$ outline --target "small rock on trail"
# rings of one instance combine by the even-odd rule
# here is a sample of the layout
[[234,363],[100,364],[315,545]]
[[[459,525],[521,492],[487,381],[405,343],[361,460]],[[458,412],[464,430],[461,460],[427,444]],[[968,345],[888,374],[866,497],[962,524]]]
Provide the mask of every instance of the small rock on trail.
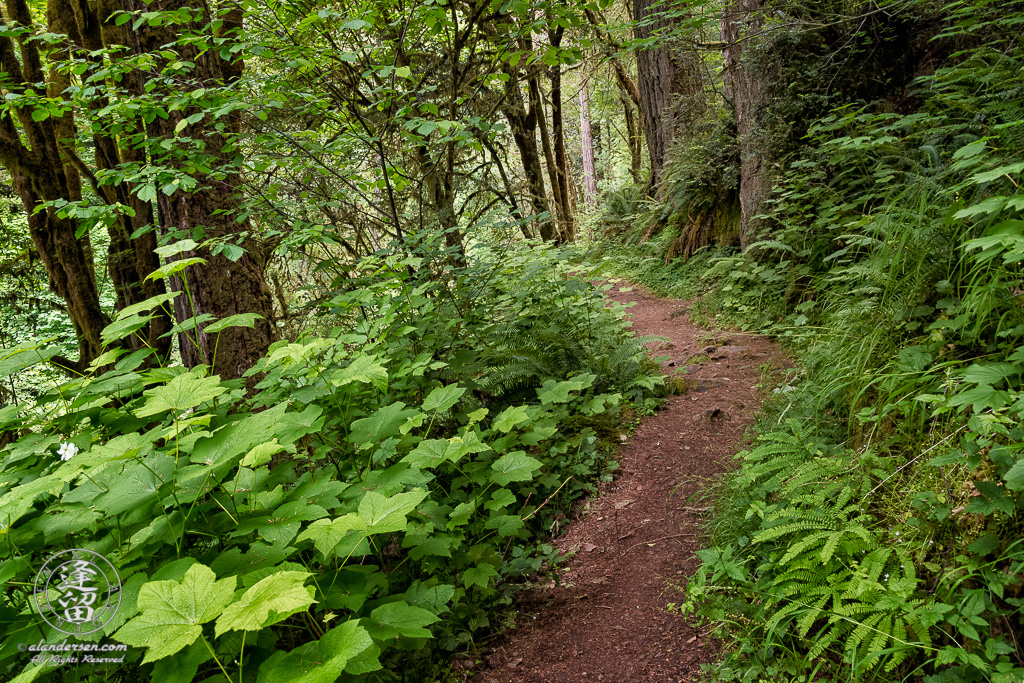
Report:
[[[707,479],[726,470],[762,400],[757,387],[760,364],[770,362],[777,368],[786,367],[787,359],[775,345],[750,335],[715,333],[712,359],[685,367],[686,373],[714,376],[714,382],[700,383],[700,390],[670,397],[661,411],[646,420],[619,450],[620,475],[579,507],[564,536],[556,540],[557,548],[573,555],[563,566],[559,584],[520,593],[516,627],[486,652],[485,665],[471,680],[483,683],[690,682],[700,670],[700,663],[716,661],[716,646],[683,615],[665,609],[668,603],[682,601],[678,590],[695,568],[701,528],[705,509],[696,501]],[[708,348],[709,333],[689,323],[688,302],[658,298],[634,286],[630,292],[611,290],[608,298],[624,303],[637,302],[630,310],[637,334],[669,337],[673,349]],[[662,370],[671,375],[684,370],[667,361]]]

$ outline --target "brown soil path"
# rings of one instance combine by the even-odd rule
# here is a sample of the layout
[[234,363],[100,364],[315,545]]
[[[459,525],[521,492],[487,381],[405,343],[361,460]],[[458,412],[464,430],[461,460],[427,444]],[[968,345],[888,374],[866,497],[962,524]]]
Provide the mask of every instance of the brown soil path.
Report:
[[683,395],[673,396],[656,416],[646,419],[619,452],[620,471],[613,483],[603,486],[600,495],[585,502],[556,545],[565,553],[576,553],[564,566],[559,585],[521,593],[516,628],[486,656],[486,666],[472,681],[492,683],[649,682],[690,682],[702,662],[714,661],[714,646],[679,613],[666,610],[667,603],[682,601],[677,589],[695,568],[704,504],[699,498],[708,478],[725,470],[762,400],[758,390],[762,364],[784,367],[786,361],[779,349],[762,339],[747,335],[707,332],[688,322],[688,302],[658,298],[638,288],[619,285],[609,292],[609,299],[637,304],[630,309],[637,334],[665,336],[671,341],[653,344],[656,354],[672,357],[662,367],[669,376],[685,372],[691,388]]

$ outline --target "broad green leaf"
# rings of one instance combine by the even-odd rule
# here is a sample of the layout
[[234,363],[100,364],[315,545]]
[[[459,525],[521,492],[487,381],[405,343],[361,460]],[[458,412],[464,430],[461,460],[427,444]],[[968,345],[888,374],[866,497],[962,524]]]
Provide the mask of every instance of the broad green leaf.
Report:
[[191,239],[184,239],[171,244],[160,247],[154,250],[159,256],[166,258],[188,251],[194,250],[200,245]]
[[372,385],[381,391],[386,390],[388,375],[386,368],[376,356],[369,356],[365,354],[360,354],[352,359],[350,365],[335,373],[331,378],[332,385],[343,386],[355,382]]
[[261,665],[256,683],[334,683],[342,674],[348,662],[371,647],[374,642],[366,629],[359,625],[359,620],[351,620],[329,631],[318,642],[305,644],[288,653],[277,651]]
[[524,481],[532,479],[533,473],[542,466],[541,462],[527,455],[522,451],[514,451],[503,456],[492,464],[492,469],[497,472],[490,477],[497,485],[504,486],[515,481]]
[[466,454],[486,451],[490,449],[488,445],[472,439],[464,440],[460,437],[453,437],[449,439],[430,439],[422,441],[415,449],[401,460],[407,462],[413,467],[420,469],[428,469],[446,461],[456,462]]
[[507,489],[501,488],[492,493],[491,500],[485,504],[485,508],[489,510],[496,510],[504,508],[516,501],[515,495]]
[[348,441],[358,446],[359,450],[371,448],[385,439],[399,434],[401,425],[420,412],[414,409],[407,409],[404,402],[399,401],[379,409],[366,418],[357,420],[352,423]]
[[454,406],[467,390],[454,384],[442,387],[436,388],[429,394],[421,407],[425,411],[430,411],[435,410],[441,412],[445,411]]
[[124,625],[115,635],[116,639],[131,646],[148,648],[143,663],[154,661],[173,654],[195,642],[202,632],[202,624],[216,618],[232,600],[237,580],[234,576],[217,581],[213,571],[202,564],[194,564],[180,581],[154,581],[142,585],[137,602],[141,614]]
[[45,362],[60,352],[57,346],[41,348],[38,342],[25,342],[13,347],[0,349],[0,378],[4,378],[22,371],[34,365]]
[[265,578],[246,591],[237,601],[229,605],[217,620],[215,629],[217,637],[228,631],[235,630],[257,631],[267,626],[280,622],[295,613],[304,610],[314,603],[313,588],[302,585],[312,575],[306,572],[284,571]]
[[263,319],[262,315],[251,313],[243,313],[230,316],[215,322],[207,326],[203,331],[206,334],[214,334],[231,327],[241,327],[254,328],[256,320]]
[[975,183],[986,183],[1013,174],[1017,174],[1024,170],[1024,161],[1011,164],[1005,165],[983,172],[973,175],[970,180]]
[[128,306],[118,312],[117,319],[119,319],[155,309],[172,300],[180,294],[177,292],[168,292],[166,293],[157,295],[149,298],[144,301],[134,304]]
[[133,314],[126,317],[120,317],[106,326],[101,332],[101,337],[105,345],[113,342],[124,338],[147,325],[153,316],[146,315]]
[[305,501],[294,501],[283,505],[275,510],[264,523],[258,526],[259,535],[272,545],[279,546],[286,546],[295,536],[300,526],[301,522],[317,520],[327,516],[327,511],[323,508]]
[[374,491],[367,492],[360,502],[358,508],[359,517],[366,523],[366,533],[371,534],[396,532],[405,530],[407,523],[406,516],[427,496],[427,492],[420,489],[416,489],[411,491],[388,497]]
[[1006,487],[1012,491],[1019,491],[1024,490],[1024,458],[1016,462],[1004,475],[1003,477],[1006,482]]
[[154,664],[152,675],[152,680],[162,683],[191,683],[196,676],[199,666],[207,661],[212,660],[213,656],[206,644],[199,639],[186,648],[168,657],[161,659]]
[[992,385],[996,385],[1008,376],[1020,372],[1019,368],[1015,365],[1010,363],[975,363],[968,367],[964,372],[963,376],[964,380],[975,384]]
[[179,375],[171,379],[167,384],[145,391],[144,394],[147,398],[145,405],[135,411],[136,417],[146,417],[169,411],[178,414],[212,399],[224,393],[226,388],[221,386],[219,376],[204,377],[200,374],[206,369],[195,368],[187,374]]
[[470,568],[463,573],[463,583],[467,588],[473,585],[477,585],[483,588],[487,588],[491,578],[498,575],[498,571],[490,564],[485,563],[476,567]]
[[400,636],[415,638],[431,637],[431,632],[425,627],[438,621],[438,617],[428,610],[410,605],[404,601],[387,603],[373,610],[369,618],[367,628],[374,637],[380,640],[385,640]]
[[578,391],[584,388],[584,382],[576,380],[569,380],[557,383],[553,380],[548,380],[543,383],[542,387],[537,389],[537,393],[543,405],[547,405],[553,403],[567,403],[572,399],[571,392]]
[[191,257],[171,262],[149,274],[145,280],[156,279],[165,279],[193,265],[205,265],[207,260],[197,257]]
[[276,438],[271,441],[259,444],[253,447],[241,460],[240,465],[244,467],[249,467],[254,469],[270,461],[272,456],[285,450],[286,447],[278,443]]
[[499,537],[508,537],[516,534],[524,525],[523,519],[517,515],[499,515],[488,520],[484,527],[488,529],[496,529]]
[[513,427],[529,420],[526,406],[513,406],[506,409],[496,417],[493,423],[494,428],[504,433],[510,432]]
[[297,541],[312,540],[317,550],[328,560],[333,557],[333,551],[344,536],[351,530],[366,530],[367,523],[357,514],[347,514],[332,520],[320,519],[312,523],[298,536]]

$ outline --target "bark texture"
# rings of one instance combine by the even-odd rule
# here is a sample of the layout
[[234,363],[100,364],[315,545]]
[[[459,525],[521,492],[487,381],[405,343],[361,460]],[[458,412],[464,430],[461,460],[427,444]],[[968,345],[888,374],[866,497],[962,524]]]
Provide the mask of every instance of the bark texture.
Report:
[[[263,356],[274,339],[272,298],[259,262],[249,250],[235,262],[221,254],[213,255],[208,248],[182,253],[178,258],[201,257],[207,264],[190,266],[184,270],[184,282],[178,277],[173,284],[179,294],[173,301],[178,320],[208,314],[218,319],[241,313],[254,313],[263,317],[252,328],[240,327],[229,328],[217,335],[208,335],[200,328],[188,333],[178,333],[181,358],[188,367],[206,363],[223,379],[238,378]],[[180,134],[203,142],[203,153],[209,157],[212,173],[196,177],[199,189],[187,194],[179,192],[169,197],[159,192],[157,204],[160,225],[163,232],[186,236],[199,235],[204,238],[229,238],[250,230],[249,219],[236,217],[241,179],[232,163],[236,142],[228,135],[220,133],[204,119],[198,123],[185,125]],[[178,59],[192,60],[197,66],[176,86],[182,91],[210,88],[236,80],[241,75],[242,63],[224,60],[214,51],[200,51],[191,46],[180,46]],[[187,27],[150,27],[143,35],[143,48],[153,50],[175,39],[177,31],[186,29],[201,30],[201,25]],[[179,122],[194,112],[176,111],[166,120],[158,118],[147,128],[151,137],[172,137]],[[205,17],[211,16],[207,3],[193,0],[153,0],[148,7],[152,10],[174,11],[184,7],[201,8]],[[224,34],[241,28],[242,14],[240,5],[235,4],[224,16]],[[191,161],[172,152],[167,157],[153,160],[171,167],[186,168]]]
[[[163,282],[144,280],[158,265],[155,234],[144,229],[151,223],[152,207],[133,196],[127,183],[100,185],[94,172],[78,157],[75,117],[70,107],[60,116],[36,121],[31,107],[19,107],[14,117],[8,111],[0,115],[0,161],[8,170],[27,215],[31,237],[49,278],[51,289],[63,299],[77,337],[79,358],[54,357],[55,364],[79,374],[103,351],[102,330],[110,321],[99,302],[93,251],[88,232],[75,218],[61,217],[59,210],[47,202],[79,202],[82,198],[82,184],[86,178],[101,201],[114,207],[117,203],[133,208],[134,216],[118,212],[107,228],[110,239],[108,270],[115,289],[117,310],[163,292]],[[47,30],[67,36],[50,58],[60,60],[76,56],[100,65],[103,58],[97,51],[112,44],[111,24],[100,20],[118,9],[138,9],[129,3],[118,5],[102,0],[95,6],[76,0],[50,0],[46,7]],[[37,40],[0,38],[0,77],[6,90],[17,95],[45,82],[50,98],[65,99],[71,76],[51,66],[45,74]],[[163,336],[170,328],[170,318],[158,312],[146,329],[119,343],[126,348],[152,347],[159,357],[166,357],[171,341]],[[113,170],[123,161],[136,160],[132,151],[120,148],[115,138],[100,131],[92,135],[96,170]],[[7,0],[6,17],[23,26],[34,27],[26,0]],[[141,78],[130,74],[124,87],[141,93]],[[94,111],[107,105],[103,97],[89,103]]]
[[724,51],[727,95],[733,104],[740,158],[740,242],[742,250],[757,240],[758,221],[755,217],[760,213],[772,186],[772,180],[756,137],[758,112],[762,105],[763,85],[755,71],[751,69],[744,53],[744,38],[760,28],[762,0],[735,0],[726,6],[723,21],[723,40],[727,46]]
[[638,40],[655,39],[654,45],[637,52],[638,91],[644,132],[648,148],[651,168],[650,186],[653,191],[660,186],[665,159],[671,142],[677,131],[697,119],[703,110],[703,83],[701,62],[697,54],[690,50],[676,49],[658,33],[669,28],[670,24],[661,13],[671,8],[671,3],[659,4],[658,0],[633,0],[633,14],[637,21],[635,36]]

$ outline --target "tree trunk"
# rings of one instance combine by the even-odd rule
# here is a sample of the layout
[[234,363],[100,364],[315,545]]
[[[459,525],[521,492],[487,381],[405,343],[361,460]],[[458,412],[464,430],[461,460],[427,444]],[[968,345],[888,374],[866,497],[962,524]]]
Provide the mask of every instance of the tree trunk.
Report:
[[[660,185],[666,156],[671,142],[679,128],[685,129],[700,116],[703,110],[703,85],[701,60],[695,52],[675,50],[661,37],[658,46],[637,52],[638,87],[644,134],[647,142],[651,166],[650,188],[654,192]],[[633,0],[633,13],[636,18],[635,37],[639,40],[651,39],[659,31],[669,28],[670,22],[660,14],[669,7],[662,7],[657,0]]]
[[589,108],[589,96],[585,82],[579,93],[581,125],[581,134],[585,187],[585,200],[588,206],[596,206],[597,190],[594,157],[594,151]]
[[554,146],[556,177],[563,200],[563,217],[562,228],[564,240],[571,241],[575,239],[575,219],[569,185],[569,165],[567,151],[565,143],[560,65],[556,64],[549,71],[551,85],[552,117],[552,134]]
[[[536,136],[537,119],[535,110],[527,113],[519,83],[513,74],[506,82],[506,95],[501,108],[510,126],[514,141],[519,151],[527,184],[530,201],[534,215],[548,214],[549,210]],[[544,241],[551,241],[556,236],[550,216],[538,219],[539,236]]]
[[641,133],[637,128],[637,120],[631,99],[626,95],[624,91],[620,91],[620,101],[623,107],[625,121],[627,133],[627,144],[630,155],[630,173],[634,183],[639,184],[642,179],[642,161],[641,156],[642,148]]
[[722,26],[723,40],[727,45],[724,51],[727,90],[733,103],[740,157],[740,241],[742,250],[757,240],[758,222],[755,218],[760,212],[773,184],[754,134],[757,126],[757,111],[761,103],[762,84],[743,59],[744,38],[760,28],[762,21],[760,10],[762,0],[733,0],[725,9]]
[[[189,367],[207,363],[224,380],[239,378],[263,356],[276,335],[271,323],[273,314],[271,295],[258,261],[248,251],[234,262],[222,253],[214,256],[209,248],[180,253],[179,258],[197,256],[206,260],[206,265],[189,265],[172,283],[179,294],[173,301],[178,321],[207,314],[218,320],[241,313],[255,313],[262,317],[253,328],[239,327],[228,328],[217,335],[208,335],[202,331],[206,324],[188,333],[179,333],[179,348],[183,362]],[[238,145],[230,129],[227,136],[202,121],[186,125],[178,132],[183,136],[202,141],[215,174],[195,176],[198,189],[190,193],[176,192],[170,196],[158,192],[158,213],[161,231],[174,237],[223,238],[231,239],[252,229],[248,219],[236,220],[241,179],[232,161]],[[218,52],[206,50],[199,52],[193,45],[179,46],[175,59],[194,62],[196,67],[177,85],[184,90],[220,87],[218,83],[231,83],[240,76],[242,64],[221,59]],[[159,27],[147,26],[143,32],[144,47],[152,50],[175,39],[179,30],[202,30],[202,26],[178,27],[164,25]],[[179,123],[194,111],[177,111],[166,120],[158,118],[147,127],[151,138],[172,139]],[[211,17],[208,5],[190,0],[154,0],[149,6],[149,10],[170,11],[200,5],[206,19]],[[154,162],[185,170],[191,161],[172,152]],[[235,6],[223,16],[227,29],[241,29],[241,9]]]
[[[100,332],[110,321],[99,302],[94,256],[87,227],[74,218],[61,218],[54,207],[39,209],[46,201],[80,202],[84,175],[100,200],[111,206],[129,206],[136,214],[134,218],[118,210],[107,229],[111,239],[107,266],[115,289],[117,310],[163,292],[163,282],[145,280],[158,265],[155,236],[143,229],[151,222],[152,208],[132,195],[126,183],[100,185],[95,174],[77,157],[75,116],[70,109],[61,116],[35,121],[29,108],[18,109],[18,123],[6,112],[0,119],[0,161],[7,167],[27,214],[30,233],[49,277],[51,289],[64,299],[79,344],[78,360],[56,357],[54,363],[74,373],[83,373],[104,348]],[[101,65],[106,32],[114,24],[100,21],[122,6],[100,3],[97,9],[64,0],[51,0],[45,8],[49,32],[68,36],[50,56],[57,61],[73,56]],[[45,82],[51,98],[66,98],[71,78],[54,67],[44,76],[38,41],[19,39],[20,61],[15,53],[15,42],[4,36],[0,40],[0,67],[7,75],[9,89],[16,92]],[[162,337],[170,328],[170,318],[158,310],[146,329],[118,343],[121,347],[138,348],[148,344],[160,359],[166,357],[171,341]],[[97,169],[113,170],[122,162],[116,138],[100,131],[93,136]],[[24,0],[9,0],[7,16],[28,28],[33,26],[30,8]],[[108,100],[102,96],[90,101],[91,113],[103,108]],[[141,77],[131,73],[127,80],[141,81]],[[81,236],[75,234],[85,226],[86,230]]]
[[548,180],[551,184],[556,216],[559,228],[559,240],[561,241],[564,233],[563,226],[567,210],[558,180],[556,163],[546,123],[546,114],[544,110],[540,89],[539,78],[531,78],[529,84],[530,104],[531,110],[535,112],[541,139],[541,145],[547,170]]

